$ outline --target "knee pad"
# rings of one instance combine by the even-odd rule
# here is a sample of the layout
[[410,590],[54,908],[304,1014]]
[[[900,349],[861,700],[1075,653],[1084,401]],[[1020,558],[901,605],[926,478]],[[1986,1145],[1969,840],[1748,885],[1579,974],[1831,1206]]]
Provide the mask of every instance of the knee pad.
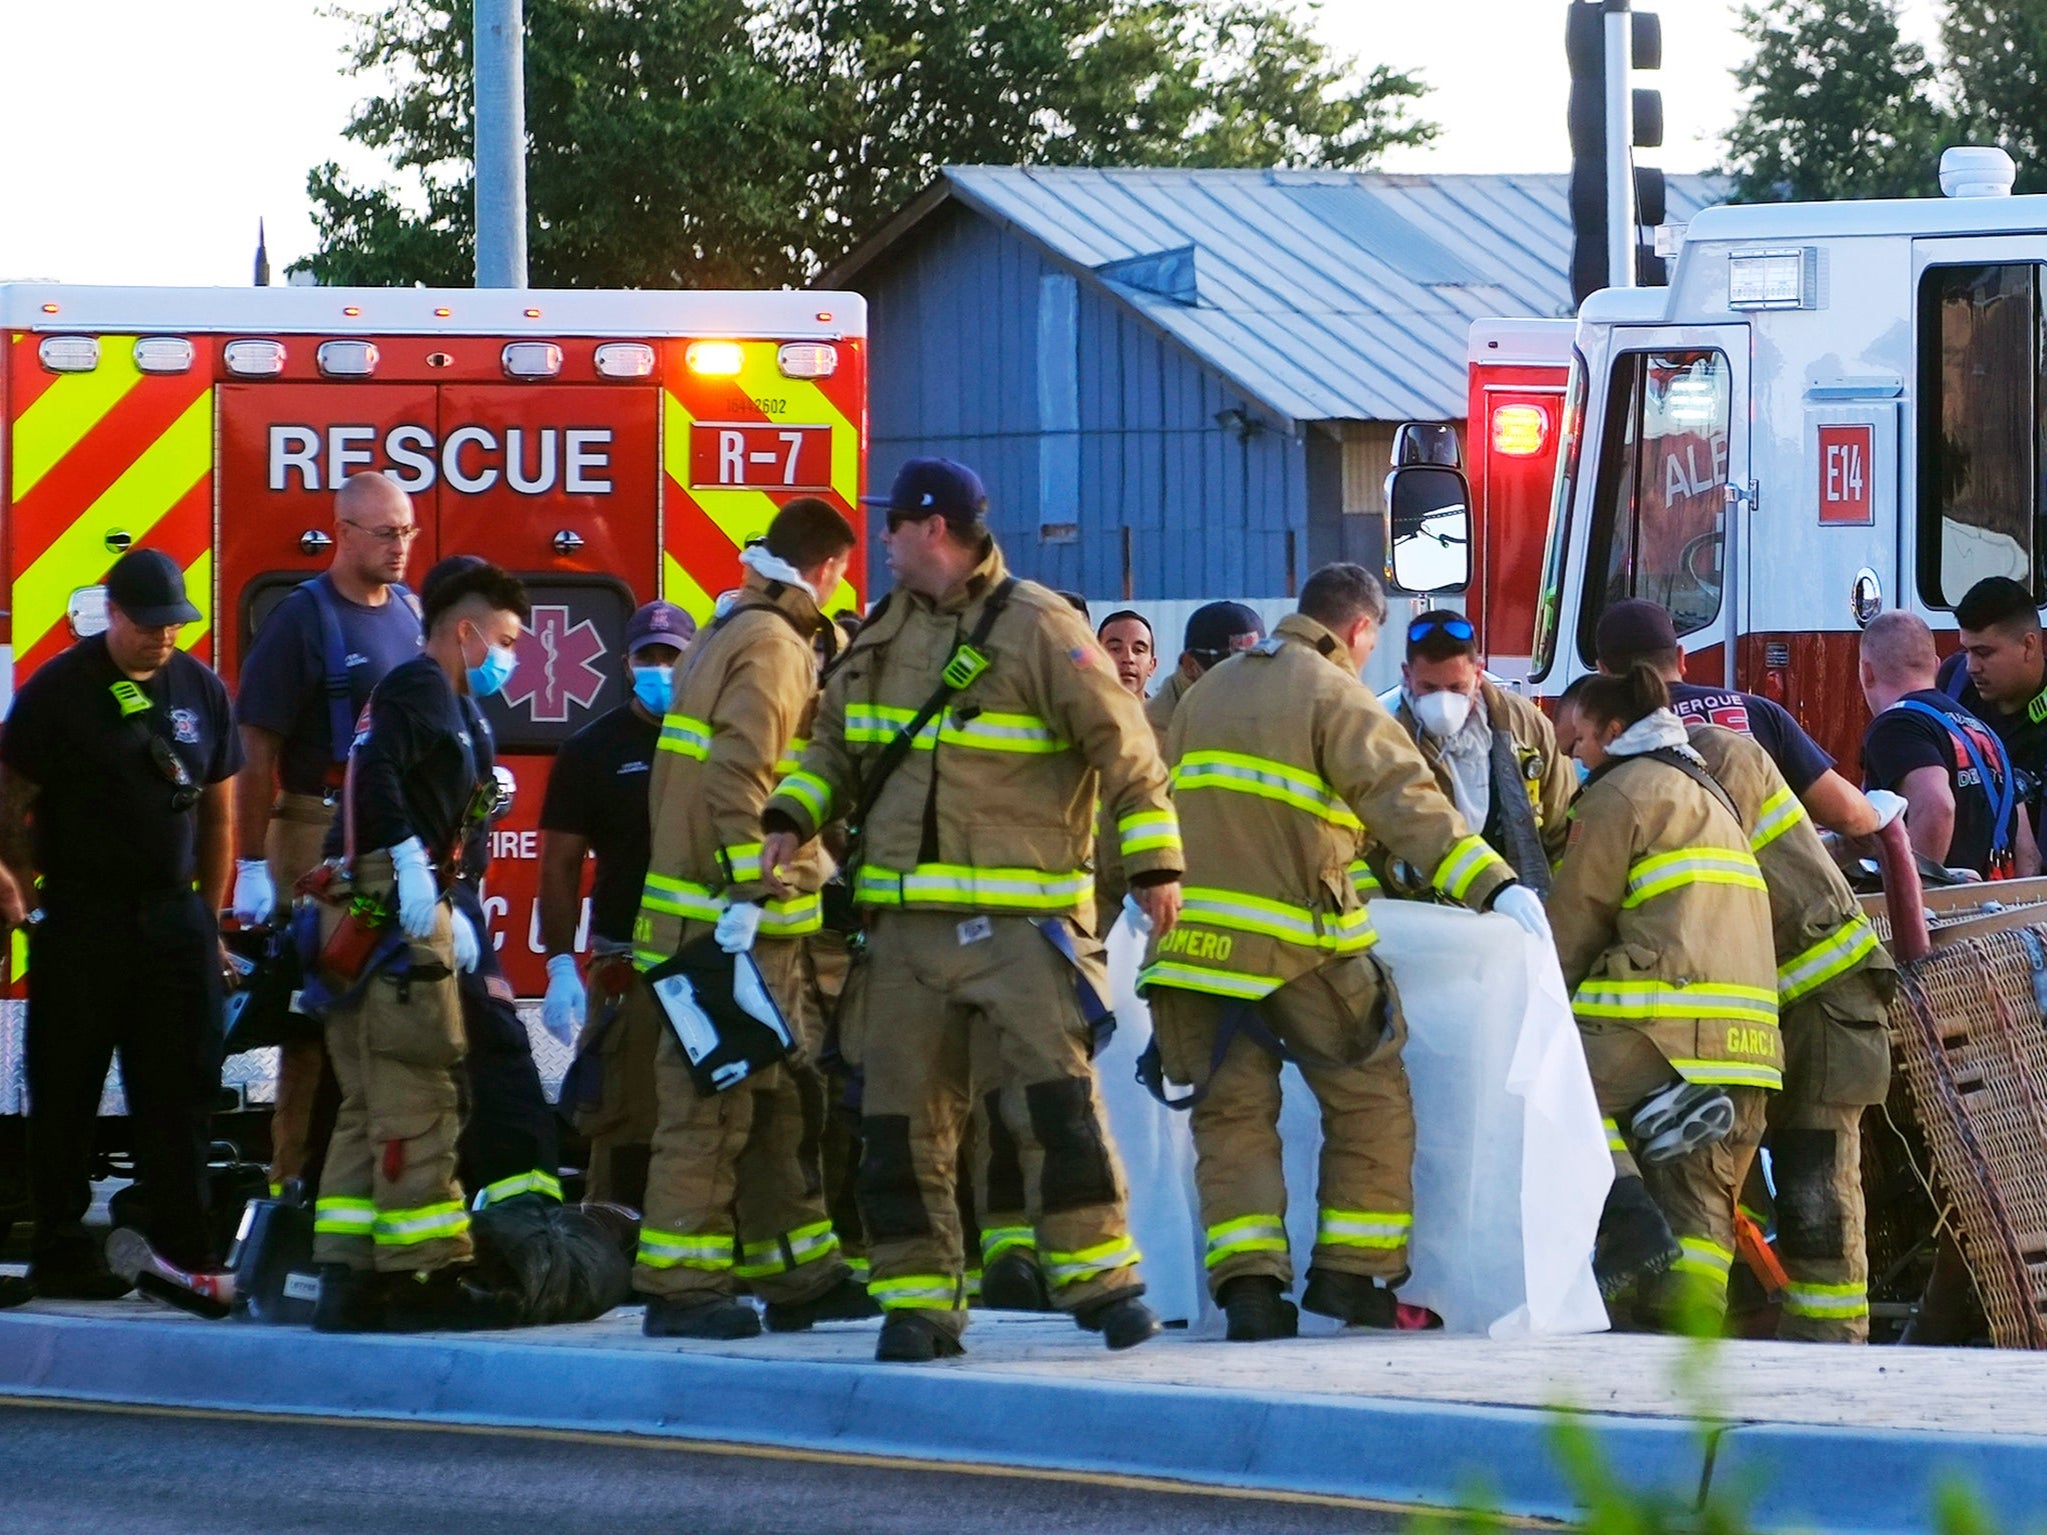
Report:
[[1094,1110],[1091,1081],[1086,1078],[1069,1078],[1029,1085],[1025,1091],[1031,1127],[1043,1153],[1041,1207],[1046,1214],[1115,1202],[1115,1181],[1106,1142]]
[[931,1235],[933,1227],[925,1205],[911,1151],[909,1118],[903,1114],[864,1117],[862,1155],[857,1176],[857,1198],[870,1241],[906,1240]]
[[986,1209],[978,1212],[984,1218],[991,1212],[1010,1212],[1024,1209],[1026,1204],[1023,1170],[1018,1144],[1002,1116],[1000,1094],[999,1090],[987,1093],[982,1102],[987,1127],[988,1155],[985,1171],[985,1193]]
[[1834,1183],[1840,1139],[1834,1131],[1819,1129],[1794,1129],[1775,1132],[1771,1138],[1772,1167],[1775,1175],[1778,1248],[1783,1258],[1833,1261],[1844,1257],[1844,1220]]

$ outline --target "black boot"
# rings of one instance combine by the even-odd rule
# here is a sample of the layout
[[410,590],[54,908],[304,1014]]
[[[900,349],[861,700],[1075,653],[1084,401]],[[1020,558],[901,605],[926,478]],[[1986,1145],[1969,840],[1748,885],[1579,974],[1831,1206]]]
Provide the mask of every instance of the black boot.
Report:
[[383,1331],[382,1293],[375,1274],[366,1270],[357,1270],[343,1264],[319,1264],[319,1284],[311,1322],[312,1330],[329,1333],[362,1333]]
[[737,1297],[721,1296],[708,1299],[657,1297],[648,1297],[643,1332],[645,1336],[731,1341],[757,1337],[761,1331],[760,1315],[750,1303]]
[[1298,1308],[1285,1297],[1283,1285],[1277,1277],[1263,1275],[1246,1275],[1231,1280],[1221,1286],[1217,1299],[1227,1317],[1226,1340],[1251,1342],[1293,1338],[1298,1335]]
[[1597,1231],[1593,1267],[1602,1298],[1611,1299],[1633,1285],[1665,1271],[1682,1253],[1667,1220],[1638,1176],[1618,1177],[1610,1188]]
[[961,1355],[966,1351],[959,1339],[914,1309],[887,1311],[880,1333],[875,1354],[877,1361],[921,1363]]
[[1416,1331],[1441,1329],[1442,1319],[1430,1310],[1400,1302],[1394,1289],[1368,1276],[1311,1267],[1301,1304],[1308,1311],[1340,1320],[1346,1324],[1384,1330]]
[[1075,1321],[1084,1330],[1101,1333],[1108,1350],[1118,1351],[1136,1347],[1157,1335],[1163,1328],[1157,1316],[1141,1299],[1144,1292],[1142,1287],[1097,1300],[1075,1312]]
[[1034,1253],[1024,1248],[1009,1248],[983,1269],[978,1304],[981,1308],[1025,1312],[1048,1312],[1053,1310],[1046,1279]]
[[379,1275],[385,1331],[398,1333],[500,1330],[517,1324],[516,1303],[473,1282],[466,1264],[429,1271]]
[[864,1287],[849,1272],[821,1294],[803,1302],[767,1302],[765,1309],[765,1326],[770,1332],[794,1332],[808,1330],[815,1322],[860,1320],[879,1316],[880,1308]]

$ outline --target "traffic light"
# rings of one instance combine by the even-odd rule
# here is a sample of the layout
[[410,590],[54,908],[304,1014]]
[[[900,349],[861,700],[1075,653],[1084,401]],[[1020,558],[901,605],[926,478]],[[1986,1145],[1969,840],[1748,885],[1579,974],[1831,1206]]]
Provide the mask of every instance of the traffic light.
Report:
[[[1664,136],[1661,92],[1629,88],[1629,71],[1660,69],[1662,49],[1660,18],[1653,12],[1632,12],[1630,0],[1570,0],[1565,44],[1571,80],[1568,119],[1572,159],[1570,206],[1573,229],[1571,278],[1576,303],[1598,287],[1660,284],[1667,280],[1664,264],[1642,234],[1665,221],[1665,184],[1660,169],[1632,166],[1632,149],[1660,146]],[[1621,168],[1628,197],[1618,212],[1629,230],[1624,243],[1609,237],[1618,198],[1610,198],[1609,169]],[[1609,147],[1609,118],[1619,118],[1627,143]]]

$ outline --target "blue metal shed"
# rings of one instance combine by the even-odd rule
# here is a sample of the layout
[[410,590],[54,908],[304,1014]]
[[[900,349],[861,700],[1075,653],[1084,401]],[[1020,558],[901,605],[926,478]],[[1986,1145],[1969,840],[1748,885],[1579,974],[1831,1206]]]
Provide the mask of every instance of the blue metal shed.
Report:
[[[1473,318],[1569,314],[1567,176],[1407,176],[1329,171],[948,167],[932,187],[820,279],[822,286],[860,290],[870,302],[870,483],[884,488],[903,459],[935,453],[973,464],[988,483],[995,530],[1018,573],[1093,597],[1177,602],[1287,596],[1314,566],[1343,557],[1376,567],[1382,558],[1381,489],[1394,428],[1403,420],[1460,420],[1465,410],[1466,333]],[[1669,177],[1669,218],[1679,223],[1723,193],[1712,177]]]

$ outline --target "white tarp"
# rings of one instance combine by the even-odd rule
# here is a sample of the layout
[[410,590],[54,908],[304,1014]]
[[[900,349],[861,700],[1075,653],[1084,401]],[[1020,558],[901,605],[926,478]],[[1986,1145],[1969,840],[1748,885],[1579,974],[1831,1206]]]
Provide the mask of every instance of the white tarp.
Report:
[[[1382,939],[1376,954],[1395,974],[1411,1033],[1405,1055],[1415,1100],[1417,1127],[1412,1275],[1402,1297],[1440,1312],[1449,1330],[1506,1336],[1597,1331],[1608,1325],[1589,1266],[1591,1247],[1612,1168],[1556,959],[1507,919],[1414,903],[1375,901],[1371,912]],[[1132,1222],[1157,1306],[1163,1316],[1212,1317],[1201,1285],[1200,1226],[1192,1189],[1192,1148],[1185,1117],[1157,1105],[1132,1078],[1133,1059],[1150,1037],[1150,1014],[1133,992],[1141,945],[1121,923],[1108,943],[1119,1034],[1100,1063],[1103,1093],[1132,1184]],[[1297,1267],[1305,1269],[1316,1226],[1315,1176],[1320,1145],[1319,1112],[1298,1070],[1287,1067],[1281,1123],[1290,1203],[1288,1222]],[[1304,1313],[1303,1331],[1323,1330]]]

